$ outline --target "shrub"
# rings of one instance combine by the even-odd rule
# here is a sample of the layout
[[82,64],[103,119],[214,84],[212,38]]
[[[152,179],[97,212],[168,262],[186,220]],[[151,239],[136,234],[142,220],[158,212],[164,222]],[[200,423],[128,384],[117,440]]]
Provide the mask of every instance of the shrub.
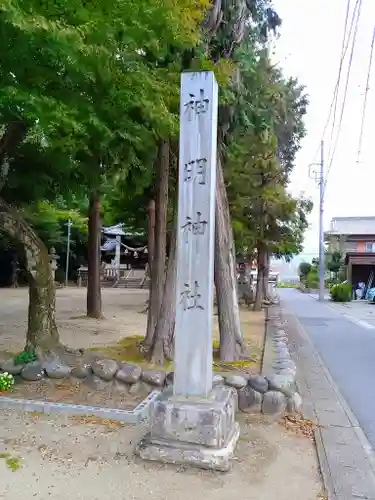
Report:
[[22,351],[15,356],[14,360],[14,364],[17,365],[22,365],[36,361],[36,356],[34,351]]
[[338,280],[334,278],[329,278],[331,279],[327,279],[326,282],[327,285],[329,290],[335,285],[337,284],[341,284],[343,280]]
[[6,372],[0,374],[0,392],[6,391],[10,390],[11,386],[14,384],[14,376]]
[[309,273],[307,276],[306,283],[307,288],[312,289],[318,289],[319,287],[319,280],[318,273],[316,268],[313,268]]
[[352,300],[352,286],[348,283],[340,283],[342,284],[337,284],[333,285],[330,289],[330,293],[332,301],[339,302],[347,302]]
[[309,273],[310,273],[312,269],[312,265],[310,263],[306,262],[301,262],[299,266],[299,273],[302,278],[306,278]]

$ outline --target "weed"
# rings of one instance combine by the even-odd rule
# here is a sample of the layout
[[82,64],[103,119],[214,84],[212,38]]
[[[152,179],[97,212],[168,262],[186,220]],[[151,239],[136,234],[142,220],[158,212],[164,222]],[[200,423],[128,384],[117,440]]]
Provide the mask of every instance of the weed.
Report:
[[17,471],[21,466],[20,458],[16,457],[12,457],[8,452],[1,452],[0,455],[0,459],[4,459],[6,464],[9,469],[13,472]]

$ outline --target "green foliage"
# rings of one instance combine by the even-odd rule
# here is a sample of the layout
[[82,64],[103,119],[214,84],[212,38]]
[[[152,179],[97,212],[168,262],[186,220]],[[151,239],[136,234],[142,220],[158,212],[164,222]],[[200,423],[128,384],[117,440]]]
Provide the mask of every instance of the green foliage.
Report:
[[312,269],[312,264],[311,264],[308,262],[301,262],[299,266],[299,274],[301,278],[306,279],[306,278],[311,271]]
[[30,363],[36,361],[36,355],[34,351],[23,351],[19,353],[14,357],[14,364],[17,365],[22,365]]
[[[64,0],[53,3],[43,0],[7,0],[2,7],[0,22],[1,57],[0,122],[1,131],[4,135],[16,119],[28,132],[6,156],[9,167],[8,181],[1,195],[19,209],[49,248],[53,246],[64,261],[68,219],[72,220],[71,257],[77,268],[86,243],[87,198],[91,188],[101,192],[104,224],[122,221],[131,229],[147,229],[146,207],[154,193],[156,151],[161,138],[169,138],[172,145],[177,142],[180,69],[214,69],[220,84],[221,105],[219,118],[221,131],[228,127],[226,144],[220,144],[237,249],[251,255],[260,247],[277,257],[288,259],[301,251],[308,215],[312,208],[310,200],[289,195],[288,186],[296,155],[305,132],[303,121],[307,105],[305,90],[295,79],[286,78],[279,67],[272,64],[267,49],[267,37],[280,26],[281,21],[269,0],[249,0],[243,5],[224,2],[221,6],[222,21],[214,26],[210,24],[211,4],[208,0],[102,0],[95,2]],[[172,168],[170,187],[173,192],[176,167]],[[178,147],[172,147],[174,157]]]
[[278,288],[298,288],[298,284],[294,283],[288,283],[278,282],[276,286]]
[[328,270],[336,275],[338,274],[342,265],[342,256],[341,252],[337,251],[333,251],[332,253],[328,254],[328,258],[326,264]]
[[[3,5],[0,21],[1,65],[0,114],[5,131],[15,117],[29,129],[25,143],[42,157],[41,168],[28,165],[31,154],[15,158],[7,154],[11,172],[16,173],[16,181],[20,179],[23,170],[25,185],[30,190],[29,201],[44,199],[46,195],[34,191],[49,186],[51,190],[72,187],[76,190],[94,185],[97,189],[105,178],[120,168],[124,170],[137,169],[144,165],[151,167],[159,137],[175,135],[178,129],[179,67],[170,53],[171,46],[177,58],[182,51],[194,47],[201,39],[200,24],[209,5],[208,0],[115,0],[92,2],[66,0],[52,4],[46,1],[9,0]],[[43,182],[38,183],[38,173],[44,174]],[[12,50],[8,49],[11,39]]]
[[[4,138],[10,130],[13,147],[0,154],[0,178],[4,171],[4,158],[7,163],[7,182],[0,195],[22,210],[22,214],[49,248],[54,246],[58,254],[64,258],[68,218],[73,221],[71,244],[72,269],[79,265],[78,254],[83,255],[86,238],[87,195],[91,187],[108,194],[103,200],[107,219],[117,223],[118,217],[129,213],[140,214],[141,195],[153,184],[153,162],[160,137],[176,137],[178,130],[178,111],[180,62],[183,53],[196,47],[202,40],[201,23],[210,5],[209,0],[115,0],[92,2],[65,0],[60,2],[9,0],[2,4],[0,22],[1,87],[0,92],[0,133]],[[139,195],[138,206],[132,201],[130,209],[122,210],[124,203],[111,204],[111,189],[120,186],[113,198],[116,202],[126,191],[128,200],[135,192]],[[13,129],[18,127],[27,133],[15,136]],[[205,58],[201,53],[196,63],[198,68]],[[86,201],[86,206],[76,206],[76,199]],[[145,221],[144,212],[133,222]],[[13,46],[9,51],[9,39]]]
[[331,287],[330,292],[331,300],[337,302],[348,302],[352,300],[352,286],[348,283],[339,283],[341,284],[336,284]]
[[2,392],[9,391],[14,383],[14,376],[6,372],[3,373],[0,373],[0,392]]
[[318,271],[317,269],[313,267],[307,275],[306,278],[306,286],[310,289],[318,289],[319,287],[319,282]]
[[225,174],[228,182],[228,194],[237,249],[258,248],[279,258],[289,259],[302,250],[304,232],[308,226],[307,217],[313,207],[311,201],[302,197],[292,197],[287,190],[290,174],[294,165],[295,156],[305,132],[302,119],[306,111],[307,100],[303,88],[294,80],[285,79],[280,69],[272,65],[266,51],[257,49],[249,43],[241,47],[238,55],[240,73],[236,115],[227,151],[226,170]]

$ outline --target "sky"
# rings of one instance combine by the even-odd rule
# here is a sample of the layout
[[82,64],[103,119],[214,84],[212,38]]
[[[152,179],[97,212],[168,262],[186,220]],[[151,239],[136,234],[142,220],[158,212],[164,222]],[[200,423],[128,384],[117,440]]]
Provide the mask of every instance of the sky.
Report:
[[[305,251],[309,253],[317,253],[318,246],[319,194],[318,186],[308,177],[309,164],[319,161],[321,154],[316,154],[328,116],[335,86],[337,81],[345,19],[347,0],[274,0],[275,7],[283,21],[280,31],[280,36],[276,42],[274,59],[283,67],[285,75],[297,77],[306,87],[310,103],[305,121],[307,132],[296,160],[296,166],[292,178],[291,189],[294,194],[304,193],[314,200],[314,209],[310,219],[310,227],[305,236]],[[330,143],[332,148],[336,138],[347,74],[348,64],[351,48],[350,44],[343,66],[337,109],[336,128],[331,142],[332,120],[325,135],[325,166],[327,171],[331,162],[325,195],[324,214],[324,227],[328,229],[331,218],[337,216],[362,216],[375,215],[375,164],[372,146],[375,140],[375,50],[367,100],[367,107],[361,153],[358,163],[358,147],[360,135],[362,113],[370,55],[371,40],[375,24],[375,0],[362,0],[362,7],[342,123],[339,139],[332,164],[329,157]],[[351,0],[351,13],[356,0]]]

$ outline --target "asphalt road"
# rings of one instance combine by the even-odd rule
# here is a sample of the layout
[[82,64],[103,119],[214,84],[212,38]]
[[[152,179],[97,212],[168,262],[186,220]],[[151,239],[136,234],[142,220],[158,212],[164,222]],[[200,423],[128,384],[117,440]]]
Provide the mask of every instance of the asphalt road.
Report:
[[375,449],[375,328],[370,329],[342,314],[325,303],[320,303],[314,298],[293,289],[280,289],[279,292],[283,307],[295,314],[310,337],[321,357],[362,428],[373,448]]

